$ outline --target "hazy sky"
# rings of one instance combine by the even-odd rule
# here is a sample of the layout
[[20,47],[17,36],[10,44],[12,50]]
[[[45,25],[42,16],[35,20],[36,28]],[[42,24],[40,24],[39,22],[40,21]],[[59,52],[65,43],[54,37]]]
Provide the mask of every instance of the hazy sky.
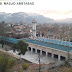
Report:
[[0,5],[0,12],[12,13],[17,12],[23,12],[32,13],[36,13],[41,14],[47,17],[49,17],[55,19],[59,19],[72,18],[72,0],[4,0],[0,0],[1,3],[1,1],[3,2],[7,1],[5,2],[16,2],[17,1],[17,2],[21,1],[26,2],[26,1],[30,2],[34,2],[34,5],[2,5],[4,4]]

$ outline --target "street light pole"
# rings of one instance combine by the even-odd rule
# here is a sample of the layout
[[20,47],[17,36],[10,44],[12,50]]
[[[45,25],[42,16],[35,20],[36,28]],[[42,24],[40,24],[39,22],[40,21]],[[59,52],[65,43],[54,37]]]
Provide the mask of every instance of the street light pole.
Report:
[[39,58],[39,72],[40,72],[40,53],[38,54]]

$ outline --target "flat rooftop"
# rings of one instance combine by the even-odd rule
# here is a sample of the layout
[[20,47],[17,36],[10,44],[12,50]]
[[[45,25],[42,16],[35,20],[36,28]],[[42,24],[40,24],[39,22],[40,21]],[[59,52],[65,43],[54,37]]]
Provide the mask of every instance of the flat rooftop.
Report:
[[35,40],[27,38],[25,39],[21,39],[24,40],[26,42],[34,44],[43,46],[48,47],[59,50],[69,52],[72,50],[72,47],[61,45],[52,43],[40,41],[39,40]]

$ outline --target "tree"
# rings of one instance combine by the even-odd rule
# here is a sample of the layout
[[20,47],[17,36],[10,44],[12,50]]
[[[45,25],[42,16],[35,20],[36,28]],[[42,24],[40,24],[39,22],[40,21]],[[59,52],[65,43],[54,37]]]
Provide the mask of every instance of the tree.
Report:
[[2,47],[3,49],[4,41],[4,40],[1,40]]
[[19,41],[18,42],[18,43],[13,45],[12,47],[13,51],[18,51],[20,56],[21,53],[22,54],[24,55],[27,50],[28,45],[29,44],[21,40]]
[[70,67],[68,71],[67,69],[67,72],[72,72],[72,67]]
[[1,57],[0,55],[0,72],[9,72],[9,69],[15,65],[16,65],[16,60],[11,58],[10,57],[6,55],[2,55]]
[[[4,24],[2,24],[5,22],[3,22],[1,23],[0,24],[0,36],[4,36],[5,32],[4,31]],[[4,44],[3,37],[1,37],[1,40],[2,48]]]
[[6,33],[5,22],[3,20],[0,24],[0,36],[4,36]]
[[28,67],[28,64],[24,63],[22,63],[22,67],[25,71]]
[[3,46],[5,42],[4,43],[5,37],[7,35],[7,31],[11,31],[10,30],[6,25],[8,25],[4,22],[6,21],[2,21],[1,23],[0,21],[0,40],[2,41],[0,41],[2,45],[3,48]]

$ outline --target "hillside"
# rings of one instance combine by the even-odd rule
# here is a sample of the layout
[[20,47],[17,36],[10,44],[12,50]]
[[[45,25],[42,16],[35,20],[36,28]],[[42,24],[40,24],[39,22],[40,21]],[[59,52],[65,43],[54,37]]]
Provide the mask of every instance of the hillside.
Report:
[[43,16],[43,15],[36,14],[30,13],[19,12],[17,13],[8,13],[0,12],[0,22],[3,21],[7,22],[8,23],[14,23],[21,22],[21,21],[25,23],[31,23],[33,18],[35,17],[37,21],[37,23],[43,24],[46,23],[51,23],[56,22],[54,20]]
[[55,22],[60,23],[72,23],[72,18],[68,18],[64,19],[58,20]]

